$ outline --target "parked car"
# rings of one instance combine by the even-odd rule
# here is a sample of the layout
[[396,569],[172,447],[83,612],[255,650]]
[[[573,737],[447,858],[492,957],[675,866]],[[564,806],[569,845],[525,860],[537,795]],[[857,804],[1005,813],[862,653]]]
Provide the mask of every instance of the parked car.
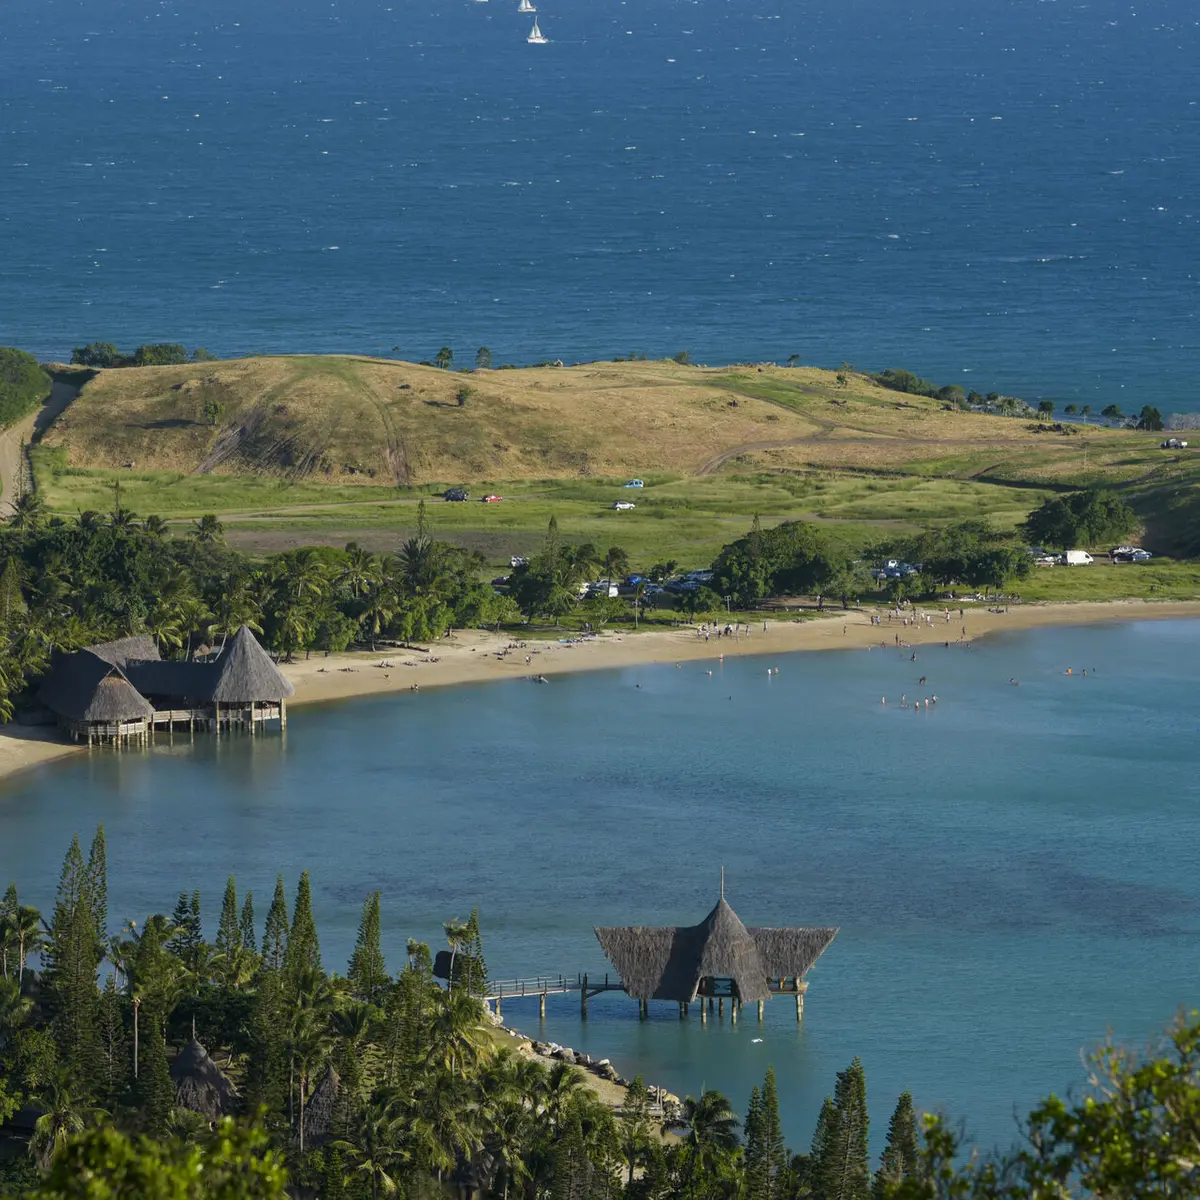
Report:
[[496,503],[501,502],[502,498],[501,496],[494,494],[487,494],[482,499],[482,503]]
[[613,503],[612,508],[617,511],[627,511],[635,509],[636,505],[632,502],[626,501],[617,501]]
[[639,479],[631,479],[622,486],[626,488],[644,488],[645,485],[643,480]]
[[1167,449],[1178,449],[1187,448],[1189,442],[1172,437],[1166,439],[1160,444],[1160,448]]
[[524,556],[514,555],[510,557],[510,566],[515,569],[515,568],[526,565],[528,559]]
[[1126,545],[1117,547],[1110,551],[1110,558],[1114,563],[1125,562],[1143,562],[1148,561],[1152,558],[1151,554],[1140,547]]
[[459,487],[453,487],[446,490],[443,495],[444,501],[461,502],[468,500],[469,496],[467,489]]

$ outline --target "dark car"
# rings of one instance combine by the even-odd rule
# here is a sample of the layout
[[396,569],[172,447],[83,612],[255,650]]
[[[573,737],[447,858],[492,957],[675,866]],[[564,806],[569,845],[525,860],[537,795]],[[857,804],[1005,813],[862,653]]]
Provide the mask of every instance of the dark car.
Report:
[[467,490],[463,488],[455,487],[445,491],[443,495],[444,500],[459,502],[468,500],[469,494]]

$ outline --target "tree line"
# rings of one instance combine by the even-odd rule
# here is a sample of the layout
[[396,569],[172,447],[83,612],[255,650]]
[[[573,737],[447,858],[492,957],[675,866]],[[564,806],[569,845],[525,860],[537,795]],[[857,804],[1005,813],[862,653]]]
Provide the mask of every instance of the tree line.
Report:
[[143,633],[152,635],[164,656],[189,656],[205,646],[218,647],[243,624],[251,628],[275,654],[285,658],[314,649],[336,651],[386,638],[415,642],[441,637],[452,627],[488,625],[517,616],[511,602],[480,580],[483,558],[428,534],[422,505],[417,530],[394,554],[370,553],[352,543],[344,549],[303,548],[255,560],[227,546],[220,520],[209,515],[192,524],[186,536],[175,537],[161,517],[140,518],[117,500],[111,513],[83,512],[73,521],[47,516],[37,494],[25,494],[0,534],[0,714],[10,719],[17,699],[46,668],[54,651],[72,651],[108,639]]
[[[434,978],[430,946],[410,939],[399,972],[391,975],[383,954],[380,893],[367,895],[352,956],[343,975],[324,967],[307,872],[300,876],[291,905],[280,876],[260,928],[252,893],[240,897],[234,877],[227,881],[212,938],[206,937],[200,893],[181,892],[173,910],[113,929],[108,903],[106,839],[99,828],[86,858],[76,837],[66,853],[52,913],[43,921],[11,885],[0,904],[0,1135],[26,1150],[22,1156],[0,1155],[0,1191],[37,1197],[118,1194],[77,1190],[84,1167],[93,1177],[147,1171],[168,1181],[189,1161],[212,1162],[211,1175],[241,1174],[246,1196],[293,1193],[352,1200],[398,1195],[435,1196],[466,1180],[485,1194],[520,1200],[706,1198],[861,1200],[906,1178],[917,1167],[919,1137],[911,1095],[900,1096],[877,1172],[869,1164],[865,1073],[857,1058],[837,1079],[807,1153],[794,1154],[784,1144],[774,1070],[753,1090],[743,1123],[720,1091],[707,1090],[667,1112],[654,1111],[642,1079],[635,1079],[617,1109],[603,1103],[575,1065],[523,1057],[493,1031],[482,1004],[488,981],[477,914],[444,924],[450,962],[444,985]],[[171,1061],[198,1040],[224,1080],[225,1109],[207,1106],[171,1077]],[[147,1192],[146,1196],[227,1194],[205,1190]]]

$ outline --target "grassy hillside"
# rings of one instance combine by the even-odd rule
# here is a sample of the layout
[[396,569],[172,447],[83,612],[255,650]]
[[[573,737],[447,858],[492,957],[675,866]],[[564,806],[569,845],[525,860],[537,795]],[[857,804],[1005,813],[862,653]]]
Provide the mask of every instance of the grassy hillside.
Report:
[[[624,545],[637,555],[703,558],[760,513],[764,522],[797,517],[829,523],[855,539],[885,529],[986,514],[999,527],[1011,527],[1054,489],[1100,482],[1121,488],[1148,521],[1147,537],[1162,551],[1200,548],[1193,512],[1200,507],[1200,472],[1189,452],[1163,452],[1157,436],[1090,426],[1071,436],[1032,432],[1029,421],[945,410],[938,401],[885,390],[859,374],[840,384],[834,373],[804,368],[695,368],[668,362],[609,363],[462,374],[385,360],[334,356],[269,358],[99,372],[46,433],[34,455],[38,486],[51,508],[64,512],[111,507],[111,483],[120,480],[124,501],[138,511],[188,518],[211,510],[222,514],[243,544],[387,539],[413,524],[415,499],[459,483],[504,494],[504,505],[439,505],[437,528],[500,558],[529,548],[553,511],[570,535]],[[648,481],[633,513],[611,512],[621,482],[633,475]]]

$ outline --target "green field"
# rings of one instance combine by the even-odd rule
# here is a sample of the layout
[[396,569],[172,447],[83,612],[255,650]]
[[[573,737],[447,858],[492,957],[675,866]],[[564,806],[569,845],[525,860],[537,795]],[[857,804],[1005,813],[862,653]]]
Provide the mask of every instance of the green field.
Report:
[[[756,515],[767,527],[789,519],[815,522],[855,550],[931,526],[979,518],[1006,532],[1054,493],[1102,483],[1123,495],[1144,523],[1136,538],[1158,555],[1200,555],[1200,458],[1159,449],[1160,436],[1088,424],[1063,434],[1020,420],[953,410],[933,399],[888,391],[859,373],[845,379],[813,368],[695,368],[672,363],[594,363],[568,368],[457,373],[384,360],[307,356],[99,372],[31,450],[36,486],[48,509],[63,516],[112,509],[118,483],[122,506],[185,526],[206,512],[221,516],[232,544],[255,553],[312,543],[392,549],[416,527],[418,501],[427,500],[429,527],[438,535],[480,551],[495,569],[539,547],[551,515],[567,540],[624,548],[637,568],[673,559],[685,568],[709,563],[721,546],[745,533]],[[1190,569],[1157,563],[1150,567],[1038,572],[1025,593],[1049,598],[1200,594]],[[450,485],[469,485],[472,501],[447,504],[440,495]],[[634,512],[613,512],[615,499],[632,499]],[[644,490],[620,487],[630,476],[646,480]],[[498,505],[478,502],[489,491],[505,498]]]

